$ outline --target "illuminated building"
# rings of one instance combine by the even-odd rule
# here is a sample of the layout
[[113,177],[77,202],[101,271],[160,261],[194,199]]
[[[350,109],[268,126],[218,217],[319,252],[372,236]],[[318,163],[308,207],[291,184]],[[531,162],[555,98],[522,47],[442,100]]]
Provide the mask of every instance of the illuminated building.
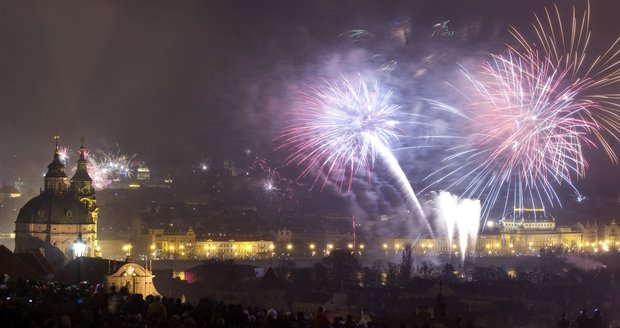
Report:
[[[475,245],[470,241],[468,248],[468,255],[531,255],[538,254],[541,249],[553,247],[561,247],[565,250],[595,252],[604,251],[613,246],[620,246],[620,229],[613,220],[610,225],[605,225],[602,240],[598,236],[598,224],[593,225],[557,226],[555,218],[541,209],[518,209],[497,222],[491,229],[480,233],[477,238]],[[413,245],[413,251],[415,255],[426,255],[457,254],[461,252],[457,235],[450,245],[447,237],[439,236],[435,238],[420,239],[414,244],[414,240],[406,239],[399,239],[383,240],[383,252],[401,252],[404,245],[408,243]]]
[[504,251],[507,245],[509,249],[511,248],[516,252],[537,251],[544,247],[555,246],[561,246],[568,249],[578,247],[583,241],[583,231],[569,227],[556,226],[555,218],[546,213],[544,209],[515,209],[515,213],[500,220],[500,231],[502,251]]
[[60,160],[58,142],[59,137],[55,137],[56,145],[53,160],[48,166],[48,170],[44,179],[44,188],[39,195],[28,201],[20,210],[16,221],[15,236],[15,253],[23,253],[33,249],[41,250],[49,262],[56,267],[64,265],[66,261],[74,257],[73,250],[73,244],[77,237],[82,239],[86,245],[85,256],[96,256],[97,237],[96,233],[98,209],[96,205],[92,180],[88,174],[84,157],[84,147],[80,147],[80,159],[78,160],[76,173],[70,181],[65,173],[65,168]]
[[276,248],[273,241],[255,240],[197,240],[194,230],[190,227],[186,232],[166,231],[163,229],[149,229],[148,234],[144,239],[144,251],[154,258],[173,259],[206,258],[219,258],[223,259],[242,258],[268,258],[272,256]]
[[270,258],[273,254],[275,250],[275,246],[273,241],[266,241],[262,240],[256,241],[238,241],[234,240],[222,241],[207,240],[196,242],[197,253],[197,257],[216,258],[224,259],[245,258],[259,259]]
[[140,294],[144,296],[153,295],[159,295],[152,282],[154,276],[150,270],[136,263],[125,263],[118,270],[106,276],[106,286],[126,287],[129,293],[136,294]]
[[151,295],[160,295],[153,283],[154,276],[149,267],[145,267],[137,263],[131,262],[107,260],[99,258],[82,258],[70,262],[65,266],[57,271],[53,280],[67,284],[73,284],[79,280],[102,283],[102,287],[108,292],[113,289],[117,291],[125,287],[130,294],[140,294],[144,297]]
[[9,185],[3,185],[0,189],[0,203],[2,203],[9,199],[19,198],[23,195],[22,194],[16,187]]
[[142,181],[149,181],[150,179],[150,169],[147,167],[139,167],[137,170],[137,172],[136,179]]
[[610,244],[612,243],[617,246],[620,242],[620,228],[616,223],[616,222],[613,218],[609,225],[605,225],[603,226],[602,237],[605,242]]
[[196,235],[192,227],[189,227],[185,233],[173,231],[164,231],[164,229],[148,229],[148,243],[151,253],[155,253],[154,257],[175,259],[192,258],[194,257],[196,242]]

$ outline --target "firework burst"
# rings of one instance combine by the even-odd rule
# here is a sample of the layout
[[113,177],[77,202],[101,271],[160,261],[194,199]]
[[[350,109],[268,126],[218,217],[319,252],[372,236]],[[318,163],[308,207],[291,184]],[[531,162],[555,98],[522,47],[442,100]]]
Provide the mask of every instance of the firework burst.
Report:
[[108,153],[98,149],[95,153],[90,152],[86,152],[85,156],[88,162],[88,171],[93,181],[93,185],[98,189],[105,189],[113,182],[125,178],[129,179],[133,176],[139,164],[136,160],[136,154],[131,155],[121,154],[119,149],[116,153]]
[[327,82],[318,87],[313,87],[307,92],[301,95],[300,107],[296,108],[294,121],[286,128],[277,140],[283,144],[279,147],[290,151],[285,163],[302,166],[301,178],[313,172],[318,172],[314,184],[323,176],[322,189],[331,178],[341,188],[351,189],[353,177],[362,170],[369,178],[377,157],[382,160],[395,180],[417,218],[422,219],[430,231],[430,226],[427,221],[416,196],[408,180],[390,149],[390,145],[405,134],[399,127],[398,113],[399,107],[391,102],[392,91],[382,92],[376,82],[368,86],[360,77],[355,83],[343,78],[342,80]]
[[71,157],[73,156],[73,152],[70,148],[66,147],[59,147],[58,150],[59,158],[61,162],[65,165],[69,162]]
[[265,159],[256,159],[252,165],[248,169],[248,175],[252,176],[255,180],[251,188],[255,190],[258,199],[266,201],[269,204],[276,203],[280,203],[288,200],[292,200],[294,194],[292,184],[293,186],[293,181],[282,176],[276,168],[271,167]]
[[523,54],[516,55],[511,51],[507,56],[493,56],[493,60],[484,65],[481,73],[474,75],[464,70],[470,89],[460,91],[469,96],[461,114],[465,117],[465,127],[469,133],[467,144],[451,149],[456,152],[446,159],[448,165],[433,173],[443,175],[438,181],[451,177],[456,177],[451,187],[465,183],[465,197],[484,198],[482,215],[486,218],[501,195],[505,195],[504,213],[510,200],[517,207],[523,207],[524,203],[562,205],[554,188],[561,184],[567,184],[573,188],[573,179],[584,174],[587,164],[583,156],[583,146],[596,147],[588,136],[598,131],[598,125],[589,119],[591,111],[599,109],[594,101],[580,98],[580,93],[594,82],[587,80],[567,83],[568,70],[558,71],[547,61],[540,62],[533,57],[522,59]]
[[618,163],[619,158],[608,140],[610,138],[620,142],[620,94],[614,92],[620,85],[620,37],[613,42],[610,47],[601,53],[594,53],[590,50],[592,42],[592,33],[590,27],[590,5],[588,1],[586,9],[580,13],[574,6],[568,21],[556,5],[552,10],[546,8],[544,16],[535,15],[535,22],[532,26],[536,37],[531,40],[523,33],[514,28],[510,31],[516,41],[516,46],[511,47],[523,60],[537,62],[544,61],[549,62],[551,69],[566,73],[564,77],[567,82],[574,83],[585,80],[590,81],[580,89],[580,97],[595,102],[600,106],[590,109],[587,114],[594,123],[601,127],[593,132],[598,142],[614,163]]

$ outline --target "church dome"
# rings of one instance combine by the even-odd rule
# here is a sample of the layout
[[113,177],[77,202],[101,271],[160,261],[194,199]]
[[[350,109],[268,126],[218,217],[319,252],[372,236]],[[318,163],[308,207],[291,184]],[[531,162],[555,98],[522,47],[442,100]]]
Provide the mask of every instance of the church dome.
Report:
[[16,224],[24,223],[57,224],[95,224],[90,216],[87,205],[79,200],[73,195],[56,195],[43,193],[35,197],[26,203],[21,209],[16,220]]

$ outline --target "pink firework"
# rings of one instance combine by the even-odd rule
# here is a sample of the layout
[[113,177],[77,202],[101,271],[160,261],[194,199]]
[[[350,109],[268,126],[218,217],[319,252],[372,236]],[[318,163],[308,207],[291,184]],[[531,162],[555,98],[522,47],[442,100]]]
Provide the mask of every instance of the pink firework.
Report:
[[549,69],[564,73],[564,82],[577,83],[584,80],[589,80],[581,89],[579,93],[580,98],[589,100],[598,104],[595,108],[590,108],[587,114],[589,119],[600,128],[593,132],[599,144],[606,152],[613,162],[618,163],[619,159],[608,139],[614,139],[620,142],[620,95],[616,91],[620,85],[620,37],[616,38],[607,49],[599,53],[592,51],[591,46],[596,35],[591,32],[590,23],[590,5],[587,1],[587,7],[581,13],[573,7],[570,17],[562,14],[557,5],[552,10],[546,9],[543,16],[535,15],[535,22],[533,26],[534,37],[531,39],[523,33],[514,28],[510,30],[516,41],[516,45],[511,47],[523,60],[544,61],[549,62]]
[[511,51],[507,56],[493,56],[493,61],[484,65],[480,74],[465,73],[471,87],[459,91],[469,96],[462,112],[467,119],[465,127],[469,134],[469,143],[455,149],[457,153],[447,158],[449,165],[436,172],[443,175],[442,179],[451,176],[457,176],[455,184],[466,183],[465,197],[486,197],[483,204],[483,213],[485,217],[501,195],[505,192],[506,206],[509,202],[521,208],[527,198],[534,204],[560,203],[554,188],[563,183],[573,186],[572,179],[583,175],[587,165],[582,152],[584,146],[595,147],[588,137],[600,128],[589,119],[591,111],[599,109],[594,101],[580,98],[580,93],[593,82],[586,80],[569,83],[566,78],[568,70],[558,71],[547,61],[540,62],[534,57],[523,59],[523,54],[516,55]]
[[122,179],[128,179],[132,177],[139,164],[135,159],[136,158],[136,154],[131,155],[121,154],[120,150],[115,153],[107,153],[101,150],[97,150],[95,154],[87,150],[85,156],[88,162],[88,170],[90,175],[93,180],[93,185],[98,189],[103,189],[108,188],[113,181],[118,181]]
[[320,177],[324,177],[323,188],[331,178],[342,188],[346,185],[347,191],[351,188],[354,175],[363,170],[369,178],[376,159],[380,159],[394,180],[415,217],[421,221],[432,234],[431,228],[409,181],[391,150],[390,145],[404,135],[398,124],[404,123],[398,120],[399,106],[391,102],[392,91],[382,91],[376,82],[368,86],[360,76],[354,83],[345,78],[338,81],[328,81],[319,86],[311,87],[309,91],[301,94],[299,105],[293,112],[294,117],[291,123],[276,140],[282,144],[279,148],[288,150],[287,164],[293,164],[303,167],[301,178],[316,171],[315,185]]
[[382,93],[376,83],[369,86],[360,78],[356,84],[344,79],[340,81],[327,82],[320,86],[312,88],[307,92],[301,94],[299,107],[295,110],[293,121],[284,131],[279,139],[283,144],[280,148],[288,149],[289,153],[285,163],[304,166],[301,176],[305,176],[316,170],[322,174],[316,176],[317,180],[323,173],[326,183],[329,178],[334,178],[341,187],[346,184],[350,189],[353,176],[361,169],[369,174],[374,164],[377,151],[377,142],[387,147],[404,133],[397,127],[396,113],[400,107],[390,102],[391,92]]

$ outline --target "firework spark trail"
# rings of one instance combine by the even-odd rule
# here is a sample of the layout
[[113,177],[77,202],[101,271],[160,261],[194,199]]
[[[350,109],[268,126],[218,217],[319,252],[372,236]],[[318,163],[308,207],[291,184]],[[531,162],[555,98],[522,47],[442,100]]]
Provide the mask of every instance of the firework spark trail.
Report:
[[120,180],[122,178],[131,178],[133,175],[135,170],[139,164],[135,159],[137,155],[135,154],[131,155],[121,154],[119,149],[116,153],[108,153],[98,149],[95,153],[89,151],[84,154],[88,162],[87,166],[89,174],[93,180],[93,185],[98,189],[106,189],[114,181]]
[[456,226],[458,230],[459,238],[459,243],[462,262],[465,258],[470,248],[470,245],[474,247],[474,252],[480,226],[481,208],[479,200],[465,199],[458,204],[459,219],[456,220]]
[[[532,24],[535,35],[534,40],[530,40],[526,35],[513,27],[510,31],[516,41],[516,46],[510,46],[516,54],[520,54],[524,60],[547,61],[551,63],[552,68],[558,71],[567,71],[566,79],[573,83],[585,79],[590,81],[581,91],[581,97],[599,103],[598,107],[589,111],[588,116],[601,128],[593,132],[601,146],[614,163],[618,163],[619,159],[607,138],[611,138],[620,141],[620,93],[614,92],[620,85],[620,36],[606,50],[599,54],[590,52],[590,44],[592,44],[592,33],[590,27],[590,5],[588,1],[587,7],[581,14],[573,7],[569,25],[565,26],[565,19],[556,4],[553,10],[545,9],[545,16],[534,15],[536,22]],[[514,50],[521,47],[522,51]]]
[[66,165],[70,160],[73,154],[73,152],[70,148],[66,147],[59,147],[58,149],[59,157],[60,161],[64,164]]
[[454,233],[457,217],[461,214],[458,211],[457,197],[452,197],[450,193],[444,192],[440,192],[436,200],[436,204],[438,211],[438,218],[443,224],[447,231],[448,243],[450,245],[452,245],[454,238]]
[[345,37],[350,39],[354,42],[358,42],[362,39],[370,39],[374,38],[374,35],[370,32],[366,30],[360,29],[353,29],[355,30],[350,30],[346,32],[341,33],[338,37]]
[[590,111],[596,109],[598,105],[590,100],[579,98],[580,92],[592,82],[585,80],[569,83],[565,82],[567,71],[557,71],[546,61],[541,62],[531,58],[524,60],[521,56],[510,53],[506,56],[493,56],[493,60],[484,65],[481,74],[474,75],[464,70],[465,75],[471,85],[470,89],[461,92],[469,95],[463,113],[467,118],[466,127],[471,133],[469,142],[465,145],[453,148],[456,153],[446,158],[448,164],[430,175],[443,175],[438,181],[458,175],[452,186],[464,183],[466,187],[464,195],[468,198],[487,196],[483,203],[483,216],[486,218],[504,190],[506,198],[504,212],[511,197],[517,207],[522,207],[526,198],[535,203],[561,204],[554,187],[565,182],[574,189],[572,178],[582,176],[587,166],[582,151],[584,146],[596,147],[587,136],[599,130],[597,123],[588,119]]
[[257,182],[253,185],[256,187],[258,198],[263,199],[270,203],[293,199],[294,195],[292,185],[292,181],[280,175],[279,171],[275,168],[272,168],[265,159],[256,159],[248,169],[247,173],[257,179]]
[[426,219],[426,217],[417,197],[410,183],[395,157],[388,147],[382,143],[373,136],[368,137],[374,145],[379,158],[383,160],[388,168],[388,170],[395,180],[400,191],[404,193],[407,202],[415,214],[423,219],[426,226],[429,232],[433,232],[430,224]]
[[339,187],[350,191],[354,175],[363,169],[369,178],[377,157],[384,162],[417,218],[421,219],[430,231],[430,226],[411,186],[408,180],[390,149],[390,144],[404,134],[398,126],[401,122],[397,118],[399,106],[390,103],[391,91],[383,94],[376,82],[369,86],[360,77],[355,84],[344,78],[340,81],[326,82],[323,86],[311,88],[309,92],[303,94],[301,101],[302,106],[295,111],[295,119],[276,140],[283,144],[277,149],[286,149],[290,152],[285,160],[286,164],[295,164],[303,167],[300,177],[306,176],[313,172],[318,171],[314,184],[323,176],[322,190],[330,179],[334,179]]
[[[87,160],[87,167],[89,174],[93,180],[93,184],[96,189],[102,189],[108,186],[111,182],[110,174],[109,170],[104,166],[106,165],[99,163],[91,154],[89,150],[85,151],[85,156]],[[59,150],[58,150],[61,162],[66,165],[70,162],[73,152],[70,148],[66,147],[59,147]],[[75,164],[72,169],[74,172],[76,168]]]

